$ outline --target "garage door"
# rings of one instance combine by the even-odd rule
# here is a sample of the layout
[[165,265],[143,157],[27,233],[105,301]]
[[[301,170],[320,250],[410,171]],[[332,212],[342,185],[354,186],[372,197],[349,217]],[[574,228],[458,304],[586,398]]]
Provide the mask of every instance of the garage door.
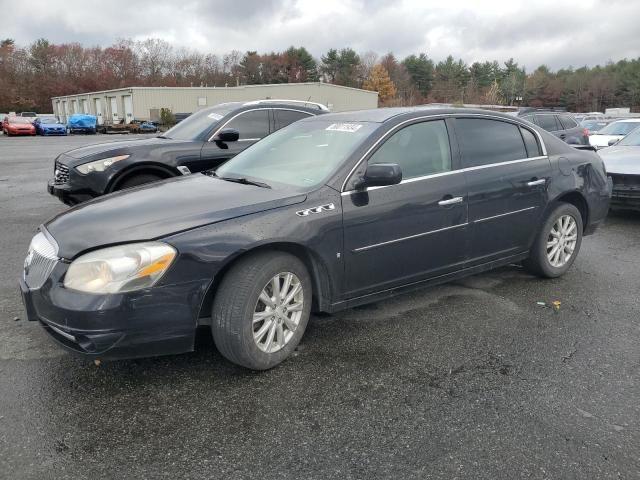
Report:
[[88,102],[86,99],[82,99],[84,100],[81,100],[82,108],[82,113],[87,114],[89,113]]
[[124,95],[123,98],[124,109],[125,117],[125,121],[127,124],[131,122],[134,118],[133,117],[133,111],[132,96],[130,95]]
[[62,102],[64,114],[64,122],[66,123],[67,120],[69,115],[68,102],[66,101],[64,101]]
[[97,123],[98,125],[102,125],[104,123],[102,111],[102,107],[101,100],[97,98],[95,100],[94,98],[94,103],[95,111],[97,119]]
[[111,115],[113,123],[117,123],[118,122],[120,118],[119,117],[116,97],[111,97],[110,99],[110,103]]
[[79,113],[78,108],[78,101],[76,100],[72,100],[72,113]]

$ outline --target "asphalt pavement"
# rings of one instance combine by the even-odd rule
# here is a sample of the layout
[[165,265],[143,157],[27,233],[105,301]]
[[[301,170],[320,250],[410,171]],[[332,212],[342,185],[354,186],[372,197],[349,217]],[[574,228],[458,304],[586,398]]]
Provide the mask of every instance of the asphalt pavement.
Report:
[[[124,137],[8,138],[0,135],[0,479],[100,479],[104,478],[231,479],[630,479],[640,479],[640,214],[615,212],[595,235],[585,238],[577,261],[565,277],[546,281],[528,275],[518,265],[330,316],[313,317],[297,353],[278,368],[262,373],[249,372],[227,362],[216,351],[207,331],[200,332],[196,353],[131,361],[92,363],[65,353],[49,339],[38,324],[24,320],[17,285],[28,244],[38,225],[68,208],[46,193],[46,181],[52,174],[54,157],[60,152],[88,143],[129,139],[134,135]],[[561,302],[557,311],[549,306],[555,301]]]

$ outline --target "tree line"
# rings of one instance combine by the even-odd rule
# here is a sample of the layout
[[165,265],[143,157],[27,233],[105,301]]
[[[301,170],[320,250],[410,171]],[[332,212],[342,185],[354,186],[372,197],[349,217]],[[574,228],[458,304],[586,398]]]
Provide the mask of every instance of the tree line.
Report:
[[0,112],[32,110],[46,112],[51,110],[51,97],[63,95],[135,86],[227,86],[318,81],[378,91],[381,106],[406,106],[434,102],[459,104],[464,103],[541,106],[562,106],[574,111],[602,111],[608,107],[630,107],[635,111],[640,110],[640,58],[607,63],[603,66],[573,68],[569,67],[553,71],[543,64],[529,73],[514,58],[502,63],[495,60],[468,64],[451,56],[437,62],[424,53],[413,54],[401,59],[389,52],[381,56],[374,52],[359,53],[350,48],[331,49],[316,59],[303,47],[293,47],[281,52],[234,51],[221,55],[174,47],[161,39],[152,38],[139,41],[122,39],[107,47],[85,47],[78,43],[54,44],[45,39],[39,39],[27,46],[19,46],[11,38],[0,41]]

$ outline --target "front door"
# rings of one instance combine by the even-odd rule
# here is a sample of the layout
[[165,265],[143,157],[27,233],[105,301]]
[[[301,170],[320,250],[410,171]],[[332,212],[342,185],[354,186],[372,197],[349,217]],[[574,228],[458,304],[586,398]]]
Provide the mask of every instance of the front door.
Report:
[[440,275],[462,267],[466,258],[467,225],[466,182],[464,173],[455,171],[446,124],[443,119],[410,124],[394,133],[366,160],[368,164],[381,163],[398,163],[403,171],[403,180],[400,184],[382,187],[371,187],[363,191],[350,191],[342,194],[344,230],[345,280],[345,298],[351,298]]
[[551,176],[550,161],[542,153],[537,137],[532,130],[507,121],[482,118],[460,118],[455,120],[457,138],[468,185],[469,224],[471,229],[470,266],[485,263],[525,252],[529,248],[538,229],[546,200],[547,183]]
[[242,112],[228,121],[221,128],[235,129],[240,133],[238,142],[227,142],[223,144],[219,142],[211,141],[205,143],[202,148],[201,153],[201,161],[197,170],[191,171],[199,171],[216,168],[251,145],[269,134],[269,109],[258,109]]

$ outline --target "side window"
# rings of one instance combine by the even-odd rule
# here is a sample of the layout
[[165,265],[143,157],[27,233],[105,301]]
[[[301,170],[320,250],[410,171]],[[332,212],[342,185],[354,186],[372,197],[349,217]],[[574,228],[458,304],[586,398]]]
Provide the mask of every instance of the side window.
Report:
[[539,126],[545,130],[550,131],[557,131],[562,129],[556,121],[556,115],[536,115],[536,122]]
[[310,116],[310,114],[304,112],[291,110],[274,109],[275,123],[275,127],[274,131],[282,128],[292,123],[302,119]]
[[269,129],[268,109],[264,109],[262,110],[256,110],[243,113],[229,122],[225,127],[238,130],[239,134],[239,141],[258,140],[268,135]]
[[569,115],[561,115],[560,114],[559,119],[564,129],[570,129],[578,127],[578,125],[576,121]]
[[397,163],[402,169],[403,179],[413,178],[451,170],[451,154],[447,130],[444,120],[437,120],[410,125],[393,134],[368,160],[368,164],[387,163]]
[[529,130],[525,128],[520,128],[521,133],[524,140],[527,152],[529,158],[534,157],[540,156],[541,154],[539,145],[535,135]]
[[521,117],[521,118],[529,122],[534,123],[534,119],[533,115],[525,115]]
[[462,155],[464,167],[472,167],[528,158],[525,147],[518,125],[496,120],[463,118],[456,120],[457,128],[457,135]]

